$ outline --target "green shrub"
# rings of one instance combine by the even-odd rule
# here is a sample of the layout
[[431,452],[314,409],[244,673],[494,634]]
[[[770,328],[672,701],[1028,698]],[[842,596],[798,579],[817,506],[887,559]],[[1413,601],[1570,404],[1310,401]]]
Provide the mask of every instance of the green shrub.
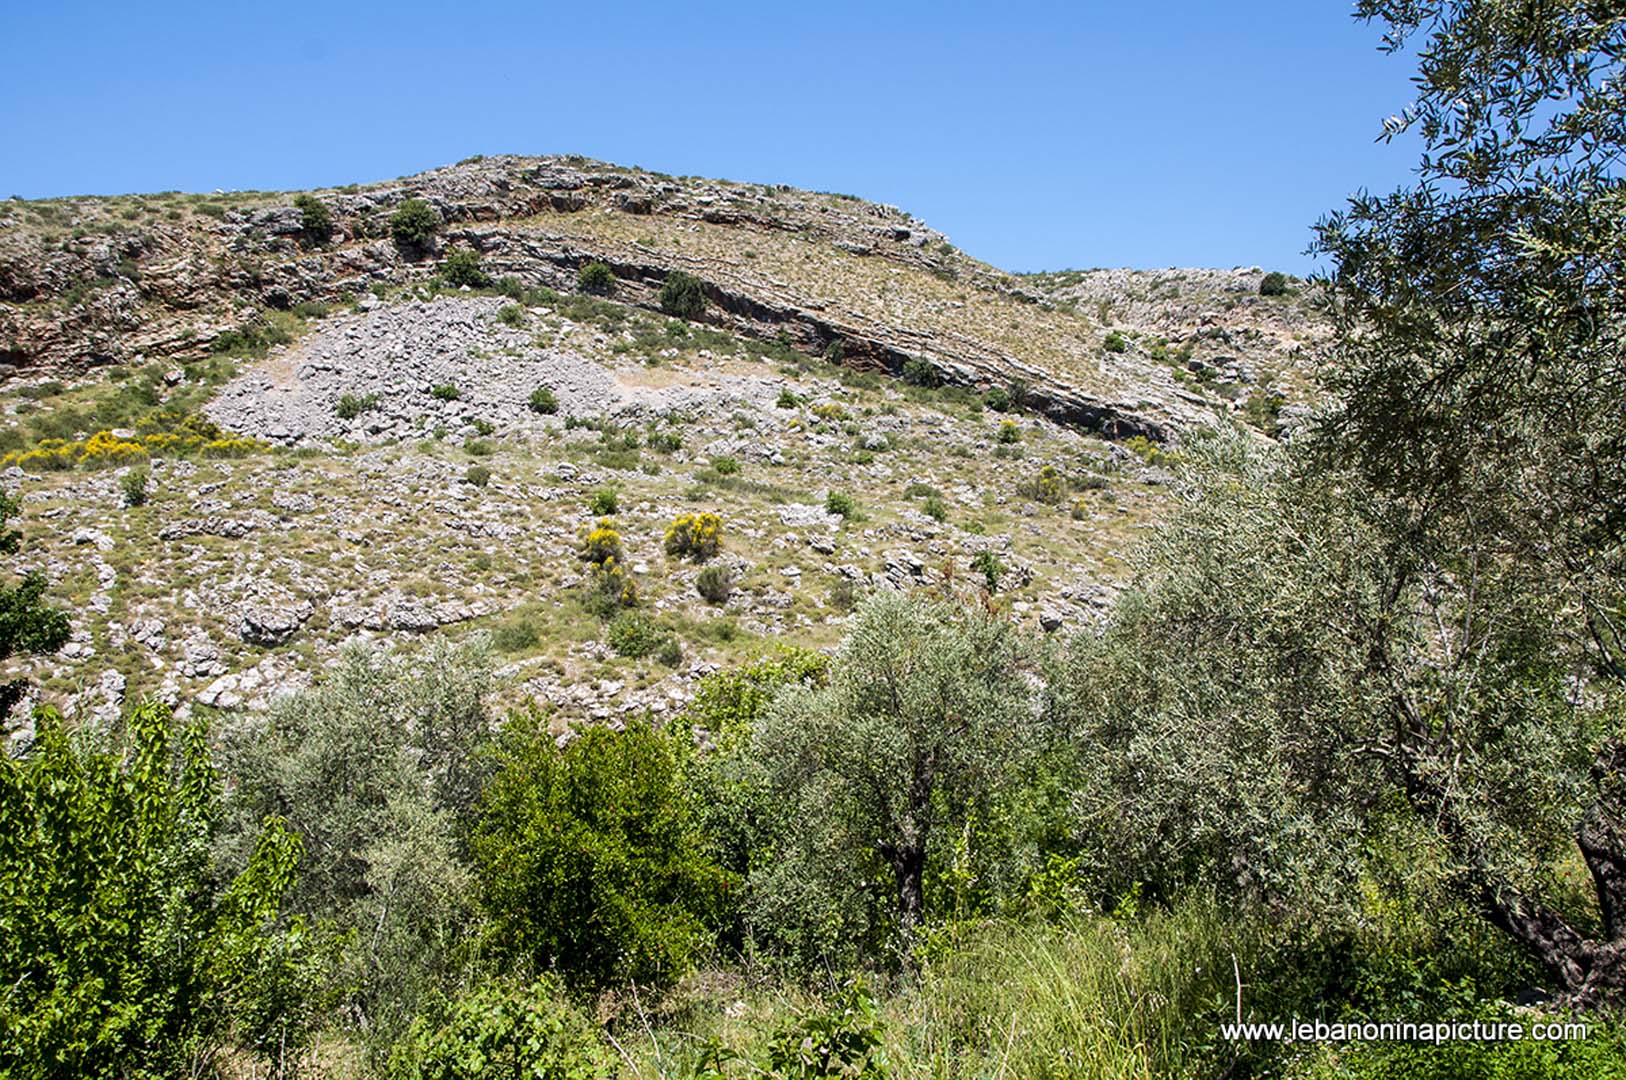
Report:
[[997,443],[1008,445],[1018,443],[1021,439],[1021,430],[1018,424],[1013,420],[1002,420],[997,430]]
[[730,569],[713,565],[702,570],[696,578],[696,589],[699,595],[709,603],[717,605],[725,604],[731,596],[734,584],[734,574]]
[[675,668],[682,663],[684,656],[682,645],[674,635],[667,635],[657,649],[655,655],[657,662],[668,668]]
[[429,392],[431,396],[440,401],[454,401],[460,399],[460,390],[455,384],[451,383],[433,385]]
[[146,504],[148,497],[148,486],[149,474],[143,469],[132,469],[120,478],[120,486],[124,505],[129,508],[141,507]]
[[1113,353],[1122,353],[1126,351],[1128,343],[1121,333],[1115,330],[1107,334],[1103,342],[1103,348],[1107,351]]
[[458,248],[451,251],[442,262],[440,270],[441,279],[447,284],[454,287],[484,288],[490,285],[492,279],[481,269],[479,253],[467,248]]
[[715,555],[721,547],[722,518],[717,514],[709,512],[680,514],[667,530],[664,539],[665,550],[670,555],[691,557],[697,561],[703,561]]
[[615,1061],[593,1021],[568,1002],[556,977],[544,975],[528,985],[504,981],[484,982],[414,1022],[406,1036],[391,1052],[387,1074],[389,1080],[605,1080],[615,1076]]
[[602,487],[595,490],[588,500],[588,511],[596,516],[603,517],[616,514],[619,510],[617,489],[610,487]]
[[599,261],[591,261],[582,266],[577,274],[577,287],[582,292],[599,296],[611,296],[616,288],[616,278],[614,272],[606,263]]
[[1067,494],[1069,485],[1060,472],[1052,465],[1044,465],[1029,483],[1021,486],[1020,493],[1036,501],[1050,505],[1059,505]]
[[283,1051],[299,1056],[323,1007],[316,992],[326,960],[303,919],[277,923],[300,856],[300,840],[276,817],[257,824],[251,853],[236,876],[219,871],[212,854],[212,831],[219,812],[218,791],[203,724],[175,731],[167,707],[150,703],[136,708],[124,725],[128,745],[118,746],[89,726],[70,737],[54,712],[40,714],[34,751],[22,759],[0,755],[0,979],[6,987],[0,1074],[21,1078],[68,1076],[182,1076],[234,1040],[270,1060]]
[[712,459],[712,469],[721,476],[731,476],[740,472],[740,462],[732,456],[722,456]]
[[627,611],[618,615],[611,621],[606,633],[608,645],[619,655],[635,659],[644,657],[655,651],[667,637],[666,632],[646,614],[636,611]]
[[683,271],[672,271],[667,276],[658,294],[659,306],[664,313],[681,319],[696,320],[703,316],[706,306],[706,297],[703,283],[697,278]]
[[682,447],[683,440],[681,436],[674,432],[652,432],[647,439],[647,444],[651,449],[661,453],[668,454],[674,453]]
[[504,325],[516,329],[523,328],[526,323],[526,314],[523,308],[517,304],[508,304],[500,308],[497,314],[498,321]]
[[776,400],[776,407],[782,409],[795,409],[801,404],[801,400],[789,387],[781,390]]
[[1259,286],[1259,292],[1261,296],[1279,296],[1286,295],[1289,290],[1289,280],[1283,272],[1272,271],[1264,275]]
[[929,496],[923,504],[922,509],[927,516],[939,522],[946,522],[948,515],[947,506],[941,498],[936,496]]
[[972,569],[983,575],[987,591],[992,594],[997,591],[1006,569],[1003,563],[995,553],[985,548],[974,556],[971,563]]
[[842,492],[832,491],[827,494],[825,506],[826,512],[847,519],[852,517],[856,509],[855,503],[851,496]]
[[491,477],[491,470],[484,465],[476,464],[469,467],[465,472],[463,479],[465,483],[484,489],[488,484]]
[[308,194],[300,194],[294,200],[294,205],[301,213],[301,230],[304,237],[313,242],[323,242],[331,236],[333,229],[333,217],[331,211],[323,202]]
[[340,398],[335,407],[335,412],[339,419],[348,420],[354,419],[363,413],[375,409],[378,405],[379,399],[377,394],[357,395],[350,393],[345,393]]
[[558,970],[574,987],[597,988],[631,980],[642,984],[669,985],[684,974],[708,939],[706,923],[719,906],[726,877],[708,857],[684,792],[678,746],[671,737],[637,721],[621,732],[593,726],[560,748],[539,716],[512,718],[505,728],[498,755],[500,768],[482,797],[479,819],[470,842],[483,901],[494,923],[493,946],[542,970]]
[[838,995],[827,1011],[805,1013],[793,1023],[775,1034],[769,1046],[768,1064],[773,1076],[791,1080],[884,1080],[891,1075],[882,1042],[883,1029],[876,1000],[854,982]]
[[428,203],[420,199],[410,198],[403,201],[389,219],[390,234],[396,244],[403,249],[416,251],[427,248],[440,226],[438,215]]
[[532,411],[544,415],[551,415],[558,412],[558,400],[553,390],[545,386],[540,386],[533,390],[529,398],[529,406]]
[[999,387],[995,387],[988,390],[983,396],[983,404],[988,408],[998,412],[1008,412],[1012,406],[1011,396],[1007,390]]
[[901,373],[902,380],[907,384],[927,388],[936,386],[939,380],[935,366],[929,361],[922,358],[908,358],[902,366]]

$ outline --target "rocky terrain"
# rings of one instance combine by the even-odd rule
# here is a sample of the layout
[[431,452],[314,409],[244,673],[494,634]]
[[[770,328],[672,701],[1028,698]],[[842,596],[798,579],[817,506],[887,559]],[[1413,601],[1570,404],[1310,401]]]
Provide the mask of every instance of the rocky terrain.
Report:
[[[677,708],[703,673],[786,640],[828,646],[863,591],[931,581],[994,586],[997,599],[1050,631],[1094,617],[1109,604],[1137,532],[1159,515],[1167,455],[1185,431],[1233,414],[1268,436],[1302,394],[1325,333],[1304,296],[1259,297],[1260,271],[1075,272],[1017,277],[974,261],[906,213],[843,196],[652,174],[575,159],[491,158],[389,183],[315,193],[332,220],[314,236],[292,195],[136,196],[0,203],[0,402],[8,460],[0,485],[23,498],[25,546],[15,570],[40,568],[74,618],[74,639],[58,656],[11,663],[49,699],[87,716],[115,716],[129,698],[152,693],[184,709],[253,710],[312,676],[349,640],[477,637],[498,653],[510,699],[547,702],[560,724]],[[582,596],[591,568],[577,556],[585,533],[601,518],[612,522],[659,651],[627,656]],[[678,514],[721,514],[727,597],[699,595],[700,564],[666,554],[662,537]],[[692,321],[659,315],[658,288],[677,269],[702,281],[707,311]],[[426,250],[402,249],[389,219],[408,197],[428,201],[440,225]],[[472,251],[488,288],[447,283],[447,256]],[[583,297],[576,276],[591,261],[612,269],[610,297]],[[129,452],[106,462],[78,449],[102,429]],[[66,440],[65,460],[44,469],[22,454]],[[132,473],[148,477],[145,504],[126,506]]]

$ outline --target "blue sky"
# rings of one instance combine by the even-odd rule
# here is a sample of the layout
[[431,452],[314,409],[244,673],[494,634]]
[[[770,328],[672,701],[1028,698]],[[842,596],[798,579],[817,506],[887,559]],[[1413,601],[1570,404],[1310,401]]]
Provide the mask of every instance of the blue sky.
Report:
[[1382,118],[1406,103],[1411,64],[1376,52],[1377,32],[1350,19],[1348,3],[1301,0],[1031,3],[597,3],[459,3],[69,3],[9,5],[0,43],[0,197],[243,188],[290,189],[387,179],[482,153],[575,153],[656,170],[840,191],[902,206],[944,231],[968,253],[1013,271],[1099,266],[1259,265],[1303,272],[1310,224],[1358,188],[1387,189],[1406,182],[1416,152],[1373,142]]

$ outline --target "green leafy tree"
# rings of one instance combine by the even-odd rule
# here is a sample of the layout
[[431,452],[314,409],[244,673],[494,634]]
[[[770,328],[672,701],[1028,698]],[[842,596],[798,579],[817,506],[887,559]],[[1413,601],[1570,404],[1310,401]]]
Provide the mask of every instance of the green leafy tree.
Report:
[[[44,600],[45,578],[36,571],[25,575],[16,585],[0,585],[0,662],[21,654],[53,654],[66,643],[70,634],[69,620],[65,613],[49,606]],[[19,551],[22,533],[9,527],[9,521],[20,512],[20,502],[0,491],[0,555],[13,556]],[[16,679],[0,685],[0,722],[4,721],[26,690],[26,680]]]
[[472,844],[481,895],[494,923],[493,941],[503,950],[528,960],[538,970],[558,970],[573,986],[603,987],[623,980],[669,985],[686,972],[709,937],[706,927],[718,910],[727,878],[707,854],[683,785],[678,748],[671,737],[639,722],[620,732],[595,726],[560,748],[536,715],[511,718],[503,736],[498,771],[483,796]]
[[211,836],[220,809],[204,726],[194,725],[175,735],[167,708],[149,703],[127,719],[128,745],[122,748],[91,732],[69,736],[54,713],[42,713],[37,743],[26,758],[0,758],[0,977],[7,989],[0,1006],[0,1072],[13,1077],[98,1076],[157,1077],[192,1075],[231,1042],[245,1043],[274,1062],[285,1065],[304,1046],[317,1019],[324,952],[301,920],[278,920],[300,853],[299,839],[274,817],[253,838],[251,853],[236,876],[222,880],[211,858]]

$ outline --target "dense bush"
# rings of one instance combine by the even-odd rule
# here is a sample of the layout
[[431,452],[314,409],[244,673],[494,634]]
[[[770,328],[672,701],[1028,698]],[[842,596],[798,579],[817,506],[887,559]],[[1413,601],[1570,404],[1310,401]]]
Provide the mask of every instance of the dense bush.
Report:
[[971,562],[971,568],[983,576],[985,587],[990,594],[996,592],[1006,571],[1005,565],[992,550],[986,549],[977,552]]
[[672,271],[667,276],[658,294],[658,303],[664,313],[682,319],[697,320],[704,314],[706,303],[704,285],[699,279],[683,271]]
[[998,412],[1007,412],[1013,407],[1012,397],[1006,389],[994,386],[984,393],[982,400],[984,405],[988,408]]
[[474,912],[467,868],[459,840],[488,771],[481,751],[490,728],[485,702],[491,688],[490,657],[477,639],[461,648],[441,643],[420,654],[387,653],[359,646],[346,650],[330,673],[311,689],[279,699],[263,721],[236,726],[225,741],[224,759],[233,787],[220,845],[227,866],[243,862],[259,821],[269,814],[282,814],[307,853],[299,880],[288,894],[290,908],[349,936],[340,981],[348,1012],[383,1041],[402,1030],[426,998],[463,971]]
[[718,514],[707,512],[681,514],[665,532],[664,547],[669,555],[692,558],[697,561],[704,561],[716,555],[721,546],[722,520]]
[[607,518],[601,518],[586,533],[579,551],[580,557],[585,561],[601,565],[611,560],[621,561],[624,557],[620,534],[614,527],[614,523]]
[[34,751],[20,760],[0,755],[0,978],[7,990],[0,1008],[0,1072],[13,1077],[99,1076],[164,1077],[187,1075],[235,1041],[277,1064],[297,1058],[316,1021],[323,954],[304,921],[278,922],[300,856],[301,842],[278,819],[268,819],[246,838],[249,854],[235,875],[221,875],[210,854],[210,836],[219,814],[217,783],[202,726],[175,732],[167,708],[146,704],[129,715],[124,746],[87,729],[71,737],[54,714],[41,715]]
[[464,482],[478,488],[485,488],[488,484],[492,474],[490,469],[483,465],[478,464],[470,466],[466,471],[463,478]]
[[1126,351],[1128,342],[1119,331],[1109,331],[1103,341],[1103,348],[1107,351],[1113,353],[1122,353]]
[[1019,486],[1020,493],[1035,501],[1051,505],[1059,505],[1065,498],[1069,489],[1069,485],[1065,477],[1052,465],[1044,465],[1029,482]]
[[928,360],[921,358],[910,358],[904,361],[901,370],[901,378],[906,384],[928,388],[936,386],[939,380],[936,367]]
[[579,291],[598,296],[611,296],[616,288],[616,279],[613,270],[606,264],[600,261],[591,261],[582,266],[578,272],[577,283]]
[[669,635],[645,613],[636,611],[626,611],[616,616],[610,623],[606,632],[606,639],[611,648],[619,655],[631,658],[642,658],[655,652],[665,641],[669,640]]
[[364,413],[377,408],[379,403],[378,394],[355,395],[349,392],[342,394],[335,407],[335,414],[342,420],[352,420]]
[[725,604],[731,596],[734,586],[734,574],[731,569],[719,566],[713,566],[702,569],[696,578],[696,592],[710,604],[719,605]]
[[[46,580],[42,572],[33,569],[14,584],[0,584],[0,661],[10,660],[13,656],[30,654],[43,655],[54,653],[70,640],[70,623],[66,613],[51,606],[44,599]],[[21,510],[20,501],[0,490],[0,555],[15,556],[21,547],[22,533],[9,525]],[[4,722],[24,693],[26,680],[15,678],[0,685],[0,722]]]
[[1274,271],[1264,274],[1259,287],[1260,296],[1283,296],[1289,291],[1289,281],[1286,275],[1280,272]]
[[430,395],[438,401],[454,401],[459,399],[461,395],[459,387],[453,383],[446,383],[433,385],[429,391]]
[[830,491],[827,495],[825,503],[825,509],[827,513],[847,519],[853,516],[856,510],[856,504],[850,495],[844,492]]
[[124,507],[131,508],[143,506],[148,502],[148,472],[143,469],[131,469],[120,478],[120,486]]
[[587,729],[560,748],[539,717],[514,717],[505,728],[499,755],[500,767],[482,799],[479,821],[471,841],[483,900],[494,922],[493,948],[528,961],[538,970],[558,970],[573,986],[596,988],[631,979],[643,984],[669,984],[685,973],[709,937],[706,926],[721,901],[725,875],[707,856],[682,786],[678,747],[670,737],[638,721],[620,733],[599,727]]
[[327,205],[309,194],[300,194],[294,200],[294,207],[300,211],[301,229],[302,236],[308,241],[314,243],[326,242],[333,232],[333,216]]
[[588,511],[598,517],[605,517],[616,514],[619,509],[618,491],[612,487],[600,487],[593,492],[588,501]]
[[948,515],[948,507],[941,497],[934,495],[927,497],[922,506],[922,512],[932,519],[941,523],[947,521]]
[[515,329],[523,328],[526,324],[526,314],[524,308],[517,304],[507,304],[498,310],[497,315],[498,321],[508,327]]
[[557,413],[559,407],[557,398],[553,390],[546,386],[539,386],[532,391],[529,398],[529,406],[532,411],[544,415],[551,415]]
[[484,983],[419,1018],[390,1056],[388,1080],[594,1080],[608,1080],[615,1075],[614,1058],[594,1023],[566,1000],[556,977],[544,976],[526,985],[502,980]]
[[428,203],[420,199],[410,198],[403,201],[389,219],[390,234],[396,244],[404,250],[415,252],[427,248],[440,226],[439,216]]
[[450,252],[442,262],[440,270],[441,279],[448,285],[454,287],[485,288],[491,284],[491,279],[481,267],[478,253],[468,248],[456,248]]
[[1021,428],[1016,422],[1008,419],[1001,421],[997,429],[997,440],[999,444],[1008,445],[1020,442],[1021,438]]

